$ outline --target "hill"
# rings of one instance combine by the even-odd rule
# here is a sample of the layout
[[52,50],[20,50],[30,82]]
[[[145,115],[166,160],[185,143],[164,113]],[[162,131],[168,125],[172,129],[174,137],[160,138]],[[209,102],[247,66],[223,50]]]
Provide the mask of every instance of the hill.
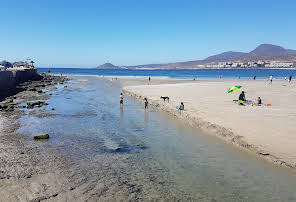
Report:
[[116,69],[121,67],[117,66],[116,66],[110,63],[107,63],[100,65],[95,68],[108,69]]

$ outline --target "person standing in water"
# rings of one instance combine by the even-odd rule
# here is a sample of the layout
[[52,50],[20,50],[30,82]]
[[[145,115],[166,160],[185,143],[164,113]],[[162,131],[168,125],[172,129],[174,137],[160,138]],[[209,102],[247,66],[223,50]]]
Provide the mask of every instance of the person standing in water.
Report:
[[147,98],[144,98],[145,109],[149,108],[148,107],[148,102]]
[[256,80],[256,76],[255,77],[254,75],[253,80]]
[[123,94],[121,92],[120,97],[120,107],[124,106],[123,105]]

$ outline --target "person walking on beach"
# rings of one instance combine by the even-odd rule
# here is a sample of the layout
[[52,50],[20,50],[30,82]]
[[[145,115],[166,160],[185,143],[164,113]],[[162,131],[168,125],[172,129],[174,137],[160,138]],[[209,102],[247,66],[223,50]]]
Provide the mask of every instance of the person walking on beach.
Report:
[[272,74],[269,78],[270,82],[271,85],[273,80],[273,75]]
[[221,80],[223,76],[221,75],[223,74],[220,74],[220,78]]
[[292,75],[290,75],[289,78],[289,84],[292,80]]
[[144,101],[145,109],[149,108],[148,107],[148,102],[147,98],[144,98]]
[[149,77],[148,81],[149,79],[149,83],[151,79],[149,75]]
[[120,97],[120,107],[124,106],[123,105],[123,94],[121,92]]
[[255,77],[254,75],[253,80],[256,80],[256,76]]

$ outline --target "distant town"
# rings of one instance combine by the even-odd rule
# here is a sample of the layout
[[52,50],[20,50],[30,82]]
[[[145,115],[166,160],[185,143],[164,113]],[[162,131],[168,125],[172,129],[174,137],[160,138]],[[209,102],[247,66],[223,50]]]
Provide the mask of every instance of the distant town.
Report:
[[199,68],[291,68],[296,67],[296,62],[286,62],[270,61],[272,62],[266,61],[248,62],[235,62],[229,61],[231,62],[213,62],[208,64],[196,65],[198,69]]

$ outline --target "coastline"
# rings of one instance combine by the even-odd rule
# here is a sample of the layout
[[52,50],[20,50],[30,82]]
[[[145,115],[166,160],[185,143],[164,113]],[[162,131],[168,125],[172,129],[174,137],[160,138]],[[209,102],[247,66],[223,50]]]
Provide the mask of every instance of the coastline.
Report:
[[[286,106],[293,108],[293,104],[290,100],[294,100],[294,94],[286,95],[289,90],[286,87],[287,82],[279,82],[268,87],[267,82],[262,81],[232,80],[228,80],[221,82],[218,79],[216,82],[212,81],[201,81],[193,83],[192,82],[175,84],[164,84],[158,85],[157,81],[154,85],[140,85],[136,86],[134,82],[129,83],[125,81],[123,83],[123,89],[124,93],[139,100],[143,100],[147,96],[150,106],[157,110],[165,112],[180,119],[187,124],[200,129],[206,133],[213,135],[249,152],[256,154],[266,160],[283,167],[296,168],[295,150],[293,147],[294,140],[292,136],[295,132],[293,128],[293,114],[296,114],[293,109],[290,113]],[[238,92],[233,95],[223,95],[227,86],[235,85],[243,82],[244,90],[248,92],[247,96],[251,96],[255,98],[258,94],[264,96],[264,101],[273,103],[273,107],[265,107],[257,108],[249,106],[242,107],[232,103],[232,99],[237,98]],[[184,101],[186,110],[181,113],[175,107],[180,101]],[[161,96],[170,96],[170,103],[165,103],[158,98]],[[277,98],[277,96],[289,96],[290,99],[282,100]],[[273,92],[267,92],[271,87]],[[236,120],[241,118],[241,122]],[[247,124],[251,124],[251,129]],[[256,88],[260,89],[257,93]],[[281,92],[285,89],[288,91]]]

